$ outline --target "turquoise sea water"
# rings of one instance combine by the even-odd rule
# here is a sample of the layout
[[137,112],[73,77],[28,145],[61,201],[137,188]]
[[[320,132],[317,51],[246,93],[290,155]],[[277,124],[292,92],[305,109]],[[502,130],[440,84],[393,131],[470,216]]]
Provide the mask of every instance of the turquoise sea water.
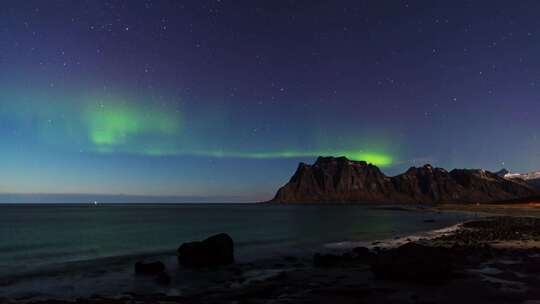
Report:
[[[172,253],[183,242],[201,239],[213,234],[223,232],[229,233],[235,241],[237,257],[241,262],[259,258],[315,250],[327,243],[346,241],[361,241],[382,239],[445,227],[463,220],[471,215],[457,212],[414,212],[379,206],[345,205],[334,206],[322,205],[221,204],[168,204],[154,205],[150,204],[68,205],[0,205],[0,278],[59,267],[67,263],[88,262],[105,258],[139,255],[156,255]],[[425,223],[424,219],[435,219],[434,223]]]

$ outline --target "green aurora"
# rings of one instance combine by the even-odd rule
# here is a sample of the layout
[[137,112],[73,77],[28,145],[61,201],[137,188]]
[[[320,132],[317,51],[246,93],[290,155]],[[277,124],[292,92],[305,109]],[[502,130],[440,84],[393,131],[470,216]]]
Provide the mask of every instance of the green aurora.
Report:
[[219,157],[252,158],[255,159],[289,158],[317,157],[320,156],[344,156],[351,160],[365,161],[372,164],[382,167],[386,167],[393,164],[393,158],[389,154],[372,152],[352,151],[348,151],[287,151],[265,152],[236,152],[214,151],[198,151],[191,154],[202,156]]
[[[373,149],[332,149],[327,146],[333,146],[331,142],[313,148],[297,149],[292,144],[291,149],[270,148],[263,151],[259,148],[250,150],[242,148],[215,147],[207,133],[200,134],[187,129],[181,111],[166,111],[154,106],[149,106],[117,97],[93,98],[84,98],[82,103],[60,102],[55,106],[62,111],[56,111],[50,107],[44,107],[39,103],[26,102],[11,109],[5,108],[0,113],[7,117],[10,113],[21,113],[15,119],[17,124],[33,127],[40,136],[40,141],[54,147],[66,150],[76,150],[102,154],[126,154],[156,157],[167,156],[188,156],[218,158],[271,159],[302,158],[324,156],[344,156],[352,160],[362,160],[381,167],[387,167],[394,164],[394,157],[379,147],[372,145]],[[361,140],[351,146],[358,147],[358,143],[369,143]],[[220,129],[214,132],[224,132]],[[279,144],[287,146],[286,142]]]
[[84,115],[89,137],[93,144],[97,146],[116,146],[128,143],[130,139],[144,135],[168,135],[173,136],[180,132],[180,120],[177,115],[173,115],[162,111],[149,111],[138,107],[122,105],[108,106],[104,106],[101,104],[97,107],[89,108]]
[[[390,155],[383,153],[348,150],[322,150],[308,151],[296,150],[261,152],[217,150],[193,150],[172,146],[166,143],[178,141],[174,140],[181,137],[181,123],[177,112],[173,115],[167,112],[143,109],[136,106],[119,105],[111,106],[101,106],[93,107],[86,111],[85,115],[87,124],[88,135],[97,152],[108,153],[120,152],[153,156],[160,156],[179,155],[224,158],[273,159],[282,158],[296,158],[326,156],[344,156],[352,160],[362,160],[384,168],[393,164],[393,160]],[[148,144],[149,138],[166,138],[165,141],[155,142]]]

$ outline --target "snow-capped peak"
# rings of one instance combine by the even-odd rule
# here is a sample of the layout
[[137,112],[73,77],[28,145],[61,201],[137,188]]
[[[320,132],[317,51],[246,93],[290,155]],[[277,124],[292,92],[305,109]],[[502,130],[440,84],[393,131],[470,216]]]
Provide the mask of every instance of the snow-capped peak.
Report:
[[534,172],[524,173],[512,173],[510,172],[505,174],[504,177],[505,178],[509,179],[513,179],[517,178],[525,180],[538,179],[540,178],[540,171],[532,171]]

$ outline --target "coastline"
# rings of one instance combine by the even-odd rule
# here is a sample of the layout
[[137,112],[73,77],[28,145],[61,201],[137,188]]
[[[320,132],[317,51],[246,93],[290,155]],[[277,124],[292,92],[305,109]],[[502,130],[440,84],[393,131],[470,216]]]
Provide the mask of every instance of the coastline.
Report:
[[434,207],[436,210],[445,211],[459,211],[472,212],[480,214],[491,215],[518,216],[527,216],[540,217],[540,202],[532,201],[534,202],[525,202],[509,203],[505,202],[497,203],[471,204],[441,204]]
[[[492,207],[472,208],[468,206],[445,206],[440,207],[440,212],[455,211],[478,212],[478,218],[444,228],[411,235],[375,241],[326,244],[318,258],[312,255],[282,256],[233,265],[214,270],[194,270],[172,273],[173,279],[171,284],[179,287],[176,292],[171,292],[171,287],[164,288],[148,278],[133,278],[130,283],[137,287],[134,292],[111,295],[94,294],[76,299],[50,298],[35,296],[9,299],[0,297],[2,303],[37,303],[41,304],[88,303],[249,303],[319,303],[331,301],[337,303],[356,303],[359,299],[372,303],[452,303],[474,299],[478,303],[522,303],[528,299],[540,299],[538,291],[527,287],[540,282],[533,272],[537,257],[540,257],[540,237],[524,235],[504,240],[482,240],[484,232],[469,232],[471,223],[484,223],[500,218],[509,223],[524,221],[515,215],[529,212],[515,207],[498,206],[494,213]],[[374,262],[381,256],[413,243],[430,248],[444,248],[449,251],[443,254],[461,261],[454,274],[440,282],[430,283],[380,278],[374,271]],[[511,217],[492,217],[502,211],[511,208]],[[440,297],[442,290],[446,290],[453,295],[445,299]],[[359,247],[371,251],[369,257],[363,256]],[[134,277],[130,266],[125,277]],[[442,259],[433,265],[446,264]],[[172,264],[176,261],[172,260],[165,263]]]

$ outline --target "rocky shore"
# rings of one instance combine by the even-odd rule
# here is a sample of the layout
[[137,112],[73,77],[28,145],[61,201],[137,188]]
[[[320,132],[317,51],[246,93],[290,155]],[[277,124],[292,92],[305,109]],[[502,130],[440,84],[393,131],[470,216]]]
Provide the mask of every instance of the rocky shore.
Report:
[[[194,269],[193,273],[204,278],[206,283],[183,289],[178,295],[156,294],[125,294],[107,298],[96,295],[90,298],[68,301],[48,300],[0,299],[2,303],[66,304],[71,303],[275,303],[475,303],[540,303],[540,229],[540,218],[528,217],[504,217],[489,217],[464,223],[453,232],[430,239],[419,239],[392,248],[378,242],[366,247],[358,247],[350,250],[323,252],[307,257],[288,256],[249,264],[233,264],[215,267]],[[175,284],[174,278],[165,284]]]

